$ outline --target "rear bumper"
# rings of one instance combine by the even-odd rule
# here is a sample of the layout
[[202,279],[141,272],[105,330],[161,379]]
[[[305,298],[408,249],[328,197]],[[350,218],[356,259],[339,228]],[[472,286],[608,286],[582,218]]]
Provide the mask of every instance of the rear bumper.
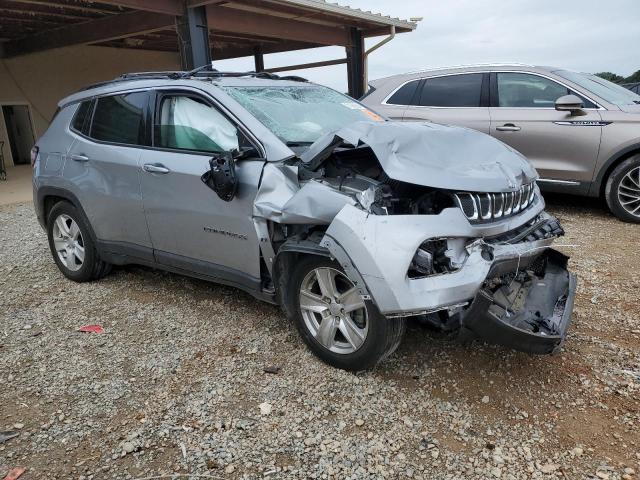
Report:
[[[536,264],[513,278],[513,273],[503,276],[493,269],[469,308],[465,311],[461,319],[461,336],[471,335],[491,343],[503,345],[520,351],[537,354],[555,353],[560,349],[566,337],[573,309],[577,282],[575,275],[566,270],[567,257],[554,250],[548,250],[538,258]],[[495,277],[492,273],[498,273]]]

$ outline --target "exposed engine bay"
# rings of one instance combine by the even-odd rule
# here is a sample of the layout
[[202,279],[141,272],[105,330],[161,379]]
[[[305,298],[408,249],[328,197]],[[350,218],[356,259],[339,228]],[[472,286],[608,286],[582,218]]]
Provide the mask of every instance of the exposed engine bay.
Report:
[[383,215],[416,214],[437,214],[445,208],[455,206],[453,195],[447,191],[392,179],[385,173],[370,147],[336,149],[321,165],[314,170],[304,164],[299,165],[299,177],[303,180],[316,181],[354,197],[362,207],[374,214]]

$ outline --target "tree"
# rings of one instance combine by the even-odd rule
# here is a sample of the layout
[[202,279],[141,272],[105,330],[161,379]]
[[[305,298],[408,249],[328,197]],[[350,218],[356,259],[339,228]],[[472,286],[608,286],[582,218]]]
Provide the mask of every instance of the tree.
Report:
[[624,82],[631,83],[636,82],[640,82],[640,70],[638,70],[624,80],[626,81]]
[[594,74],[597,76],[614,83],[623,83],[628,80],[621,76],[611,72],[601,72]]

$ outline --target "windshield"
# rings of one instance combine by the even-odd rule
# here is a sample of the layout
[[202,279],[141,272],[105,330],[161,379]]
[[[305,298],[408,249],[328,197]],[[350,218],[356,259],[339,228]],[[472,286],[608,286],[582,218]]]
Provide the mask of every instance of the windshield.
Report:
[[594,75],[590,74],[567,71],[556,71],[554,73],[578,85],[595,94],[608,102],[618,106],[625,105],[630,105],[640,103],[640,96],[621,86]]
[[325,134],[339,129],[353,122],[365,120],[384,121],[380,116],[348,97],[326,87],[315,85],[295,86],[239,87],[228,86],[223,88],[229,94],[285,143],[292,145],[313,143]]

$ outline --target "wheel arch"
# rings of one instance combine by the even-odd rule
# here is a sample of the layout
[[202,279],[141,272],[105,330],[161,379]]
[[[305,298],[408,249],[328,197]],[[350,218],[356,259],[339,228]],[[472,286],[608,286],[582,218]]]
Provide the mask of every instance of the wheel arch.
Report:
[[273,281],[276,291],[276,302],[285,308],[286,304],[285,300],[283,296],[287,290],[286,286],[287,274],[295,263],[301,257],[310,255],[331,258],[331,254],[327,248],[320,246],[319,242],[323,235],[312,235],[306,238],[298,236],[292,237],[285,241],[280,247],[275,257],[272,271]]
[[42,220],[45,230],[48,226],[47,223],[49,214],[52,208],[58,203],[62,201],[66,201],[75,207],[83,217],[83,219],[89,227],[89,233],[94,243],[97,243],[97,238],[90,222],[77,196],[68,190],[60,188],[47,186],[39,188],[37,194],[38,209],[42,214]]
[[600,198],[604,198],[607,181],[615,168],[620,164],[632,156],[640,154],[640,143],[636,143],[617,152],[608,159],[600,170],[592,187],[591,194]]

